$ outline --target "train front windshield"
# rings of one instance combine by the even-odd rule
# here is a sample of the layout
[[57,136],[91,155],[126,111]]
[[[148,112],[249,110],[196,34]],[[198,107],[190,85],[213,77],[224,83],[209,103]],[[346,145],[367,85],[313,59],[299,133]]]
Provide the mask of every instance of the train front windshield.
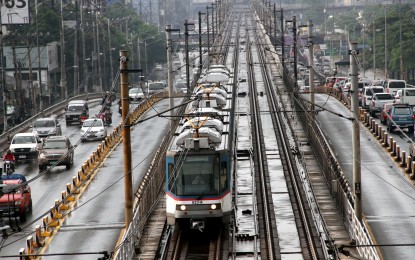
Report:
[[170,182],[169,186],[172,193],[178,196],[201,196],[218,195],[226,189],[226,164],[222,164],[221,168],[220,157],[217,155],[190,155],[183,159],[182,157],[175,157],[175,166],[171,165],[169,170]]

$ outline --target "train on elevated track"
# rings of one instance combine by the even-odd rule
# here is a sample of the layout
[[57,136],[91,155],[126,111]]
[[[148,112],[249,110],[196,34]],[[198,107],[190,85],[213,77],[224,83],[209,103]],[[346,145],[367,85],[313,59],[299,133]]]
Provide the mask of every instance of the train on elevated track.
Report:
[[179,222],[188,222],[191,228],[201,230],[211,223],[229,223],[232,210],[232,187],[233,179],[232,175],[234,156],[234,122],[235,110],[233,101],[235,97],[235,82],[233,73],[225,65],[212,65],[201,78],[192,93],[196,100],[188,104],[166,153],[166,212],[168,224],[173,225]]

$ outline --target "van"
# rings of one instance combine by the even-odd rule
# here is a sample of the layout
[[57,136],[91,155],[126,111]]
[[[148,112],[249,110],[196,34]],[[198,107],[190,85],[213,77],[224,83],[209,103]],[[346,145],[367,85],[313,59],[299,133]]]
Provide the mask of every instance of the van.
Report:
[[67,105],[65,109],[66,113],[65,117],[66,119],[66,124],[68,125],[72,123],[80,123],[81,125],[81,116],[84,117],[88,118],[89,116],[89,109],[88,104],[86,100],[71,100]]
[[396,92],[395,99],[395,103],[399,104],[400,103],[404,104],[402,103],[408,104],[412,106],[415,106],[415,88],[408,88],[404,89],[401,89]]
[[384,88],[387,93],[392,93],[390,94],[396,95],[396,93],[399,89],[403,89],[406,88],[406,82],[405,80],[389,79],[384,82]]

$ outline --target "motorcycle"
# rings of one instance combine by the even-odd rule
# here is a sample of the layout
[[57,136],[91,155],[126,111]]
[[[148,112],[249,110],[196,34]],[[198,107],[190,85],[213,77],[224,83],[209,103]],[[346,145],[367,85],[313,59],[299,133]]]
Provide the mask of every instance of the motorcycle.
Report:
[[6,160],[4,163],[4,169],[7,176],[11,175],[14,172],[13,167],[14,169],[13,165],[13,162],[9,160]]
[[112,112],[108,110],[106,110],[102,112],[97,115],[97,119],[98,118],[102,119],[105,125],[108,126],[112,123]]
[[85,115],[81,115],[80,118],[80,123],[81,127],[84,122],[88,117]]

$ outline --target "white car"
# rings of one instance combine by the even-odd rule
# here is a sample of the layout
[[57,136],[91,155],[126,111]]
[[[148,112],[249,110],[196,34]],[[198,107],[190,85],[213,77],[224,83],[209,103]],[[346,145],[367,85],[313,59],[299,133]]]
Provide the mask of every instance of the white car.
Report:
[[9,148],[14,156],[16,160],[23,159],[32,159],[37,158],[38,154],[38,151],[42,145],[42,141],[37,134],[32,132],[33,133],[17,133],[13,138],[10,144]]
[[145,97],[145,96],[142,89],[138,87],[134,87],[129,89],[129,100],[132,101],[140,101],[144,99]]
[[102,119],[94,118],[89,119],[85,120],[81,128],[81,132],[82,140],[103,140],[106,138],[107,134],[107,129]]

